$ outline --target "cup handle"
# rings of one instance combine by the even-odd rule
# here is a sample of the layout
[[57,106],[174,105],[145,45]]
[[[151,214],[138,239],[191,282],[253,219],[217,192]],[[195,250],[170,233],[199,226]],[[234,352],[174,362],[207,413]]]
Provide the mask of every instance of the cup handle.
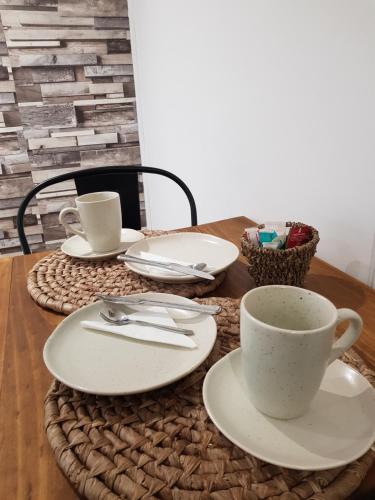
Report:
[[345,308],[341,309],[338,309],[338,317],[336,325],[345,320],[349,320],[350,324],[342,336],[333,344],[328,364],[330,364],[339,357],[347,350],[356,342],[360,335],[362,330],[363,322],[360,316],[354,311],[350,309]]
[[64,220],[65,216],[71,213],[79,216],[79,213],[77,208],[71,207],[67,207],[62,210],[59,215],[59,219],[60,223],[64,226],[66,230],[75,234],[87,240],[87,237],[84,231],[77,229],[73,227],[67,222]]

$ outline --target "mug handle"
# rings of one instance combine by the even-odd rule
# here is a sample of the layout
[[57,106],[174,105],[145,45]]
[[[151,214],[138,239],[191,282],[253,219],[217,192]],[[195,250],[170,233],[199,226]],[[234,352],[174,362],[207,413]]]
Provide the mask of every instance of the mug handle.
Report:
[[350,324],[342,336],[333,344],[331,354],[329,359],[328,364],[330,364],[339,357],[355,343],[359,337],[361,333],[363,324],[362,318],[354,311],[350,309],[344,308],[342,309],[338,309],[338,317],[336,325],[345,320],[349,320]]
[[67,207],[62,210],[59,215],[59,222],[64,226],[66,230],[71,232],[83,238],[87,241],[87,237],[84,231],[77,229],[73,227],[67,222],[64,220],[65,216],[71,213],[79,216],[79,213],[77,208],[71,207]]

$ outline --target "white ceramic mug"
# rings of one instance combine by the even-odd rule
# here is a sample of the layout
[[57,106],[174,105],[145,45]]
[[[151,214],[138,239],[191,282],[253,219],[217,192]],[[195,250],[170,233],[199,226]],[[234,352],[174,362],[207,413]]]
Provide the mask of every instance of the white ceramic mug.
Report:
[[[363,324],[360,316],[351,309],[337,309],[327,298],[308,290],[291,286],[271,285],[253,289],[243,296],[240,308],[240,327],[242,358],[242,371],[247,387],[250,400],[257,409],[269,416],[282,419],[295,418],[305,413],[318,390],[328,365],[344,353],[359,337]],[[349,320],[349,325],[346,331],[338,340],[334,341],[336,326],[344,320]]]
[[[59,215],[59,222],[69,231],[85,239],[89,244],[94,252],[99,252],[103,253],[115,250],[120,246],[121,237],[122,221],[121,208],[119,194],[115,192],[94,192],[77,197],[75,201],[77,208],[69,207],[63,209]],[[66,214],[78,214],[82,228],[82,231],[71,226],[65,219]]]

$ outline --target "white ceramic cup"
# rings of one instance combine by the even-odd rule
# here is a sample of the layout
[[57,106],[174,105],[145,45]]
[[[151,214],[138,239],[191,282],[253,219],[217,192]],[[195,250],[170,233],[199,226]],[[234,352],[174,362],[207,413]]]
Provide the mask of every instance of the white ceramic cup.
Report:
[[[303,415],[308,409],[311,402],[318,390],[328,365],[350,348],[360,335],[363,323],[361,317],[351,309],[337,309],[327,298],[308,290],[291,286],[271,285],[253,289],[243,296],[240,308],[240,327],[242,358],[242,371],[247,387],[250,400],[257,409],[269,416],[281,419],[289,419]],[[334,342],[336,326],[344,320],[349,320],[349,325],[344,334]]]
[[[94,252],[98,252],[102,253],[116,250],[120,245],[121,238],[122,220],[120,200],[118,192],[96,192],[87,194],[77,197],[75,201],[77,208],[69,207],[63,209],[59,215],[59,222],[69,231],[85,239],[89,244]],[[65,219],[67,214],[78,214],[82,228],[82,231],[71,226]]]

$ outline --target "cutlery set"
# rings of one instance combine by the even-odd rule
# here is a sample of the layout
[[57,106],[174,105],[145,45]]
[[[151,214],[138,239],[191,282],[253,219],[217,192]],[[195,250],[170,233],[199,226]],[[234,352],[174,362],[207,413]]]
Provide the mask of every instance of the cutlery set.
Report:
[[191,276],[195,276],[203,279],[212,280],[216,279],[212,275],[207,272],[201,271],[206,267],[206,263],[199,263],[187,266],[174,262],[165,262],[137,257],[130,255],[124,254],[118,256],[117,259],[121,261],[151,266],[172,271],[177,272],[181,274]]
[[[106,313],[100,310],[99,315],[107,324],[122,327],[128,325],[135,325],[154,328],[168,332],[190,336],[194,334],[193,330],[180,327],[167,325],[141,319],[136,319],[129,317],[129,315],[122,311],[118,311],[118,306],[129,306],[162,307],[166,309],[174,309],[212,315],[217,314],[221,311],[221,307],[214,305],[186,304],[161,300],[149,299],[142,297],[122,296],[118,297],[114,297],[106,295],[99,295],[98,298],[102,300],[107,307]],[[98,331],[103,331],[107,333],[120,334],[125,336],[130,335],[124,330],[114,329],[109,327],[101,322],[95,321],[85,321],[81,324],[86,328]],[[155,342],[161,341],[155,336]],[[188,347],[193,347],[192,343],[185,346]],[[117,310],[112,307],[115,305]],[[171,337],[171,343],[174,343]]]

